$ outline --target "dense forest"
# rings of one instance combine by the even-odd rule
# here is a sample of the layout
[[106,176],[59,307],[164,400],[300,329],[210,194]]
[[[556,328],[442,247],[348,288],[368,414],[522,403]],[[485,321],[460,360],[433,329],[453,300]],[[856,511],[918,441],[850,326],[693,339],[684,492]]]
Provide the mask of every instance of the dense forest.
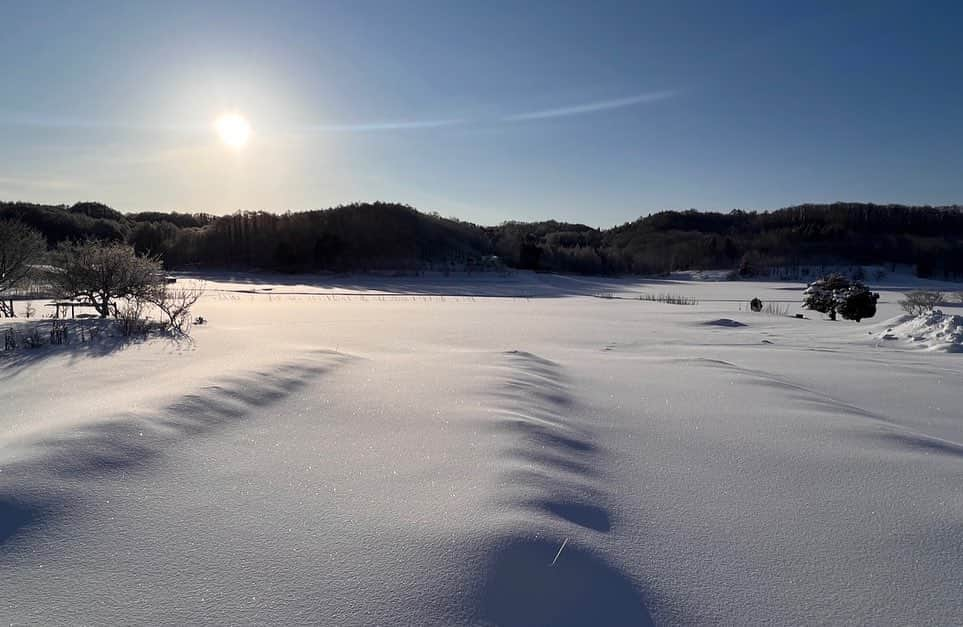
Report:
[[204,268],[261,269],[287,272],[458,269],[496,263],[518,268],[596,274],[656,274],[674,270],[730,268],[747,277],[773,268],[792,269],[808,264],[860,264],[901,263],[914,265],[920,275],[963,279],[963,207],[924,207],[854,203],[810,204],[763,212],[663,211],[607,230],[553,221],[531,223],[513,222],[487,227],[417,211],[405,205],[382,202],[346,205],[324,210],[285,213],[247,212],[224,215],[155,212],[123,213],[99,203],[87,202],[59,206],[0,202],[0,218],[16,218],[42,232],[51,247],[64,240],[98,239],[131,243],[137,251],[159,256],[169,269]]

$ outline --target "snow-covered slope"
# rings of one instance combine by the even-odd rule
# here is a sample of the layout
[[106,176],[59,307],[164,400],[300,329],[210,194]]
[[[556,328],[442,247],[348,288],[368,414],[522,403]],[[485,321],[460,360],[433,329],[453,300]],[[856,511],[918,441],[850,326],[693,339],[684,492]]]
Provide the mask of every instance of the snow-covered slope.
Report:
[[[602,280],[521,273],[511,277],[301,278],[289,283],[259,276],[211,277],[197,311],[211,322],[195,329],[193,344],[158,341],[99,350],[74,347],[1,362],[0,385],[0,618],[11,623],[54,624],[649,624],[955,624],[963,614],[963,419],[958,405],[963,366],[958,354],[905,350],[904,343],[879,340],[880,326],[748,313],[745,304],[753,295],[797,310],[801,286],[775,283]],[[632,300],[639,293],[677,293],[700,301],[693,307]],[[898,315],[898,292],[882,292],[879,321]]]

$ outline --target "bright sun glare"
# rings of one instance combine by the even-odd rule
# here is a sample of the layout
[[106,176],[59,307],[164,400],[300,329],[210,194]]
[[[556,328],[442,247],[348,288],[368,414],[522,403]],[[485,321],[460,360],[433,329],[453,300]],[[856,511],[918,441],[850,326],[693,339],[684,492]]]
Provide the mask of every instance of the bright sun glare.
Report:
[[245,145],[250,137],[251,131],[250,125],[244,117],[238,114],[232,113],[228,113],[218,117],[214,125],[217,132],[223,143],[232,148],[239,149]]

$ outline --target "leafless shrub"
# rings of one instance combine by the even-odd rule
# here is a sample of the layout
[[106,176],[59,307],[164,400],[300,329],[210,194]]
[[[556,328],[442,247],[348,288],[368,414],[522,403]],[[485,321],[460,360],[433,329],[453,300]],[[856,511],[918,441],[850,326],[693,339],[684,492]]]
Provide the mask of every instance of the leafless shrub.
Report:
[[4,350],[6,351],[15,350],[17,347],[17,337],[12,328],[7,328],[4,332]]
[[919,315],[932,310],[945,302],[943,293],[938,291],[916,290],[905,294],[905,299],[898,301],[903,310],[912,315]]
[[115,316],[119,323],[120,332],[124,337],[128,337],[146,334],[148,328],[147,321],[144,316],[144,301],[138,298],[127,298],[122,306],[115,306]]
[[35,327],[26,337],[24,341],[24,345],[30,348],[41,348],[44,344],[38,328]]
[[161,311],[167,319],[167,330],[177,335],[188,335],[192,324],[191,309],[201,296],[203,291],[201,287],[188,288],[184,287],[170,288],[172,287],[163,286],[148,295],[147,300]]
[[56,320],[51,324],[50,335],[50,344],[55,345],[70,344],[70,335],[66,321],[62,320]]
[[24,308],[24,313],[25,317],[29,319],[35,315],[36,311],[32,303],[28,302],[27,303]]

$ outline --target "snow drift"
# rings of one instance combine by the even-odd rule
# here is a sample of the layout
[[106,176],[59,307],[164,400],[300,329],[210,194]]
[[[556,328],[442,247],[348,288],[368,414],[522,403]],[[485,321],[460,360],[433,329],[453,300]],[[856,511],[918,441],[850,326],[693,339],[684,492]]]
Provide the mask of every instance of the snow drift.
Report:
[[879,337],[883,340],[901,340],[917,347],[948,352],[960,352],[963,348],[963,316],[947,314],[937,309],[913,317],[905,316],[900,323],[887,329]]

